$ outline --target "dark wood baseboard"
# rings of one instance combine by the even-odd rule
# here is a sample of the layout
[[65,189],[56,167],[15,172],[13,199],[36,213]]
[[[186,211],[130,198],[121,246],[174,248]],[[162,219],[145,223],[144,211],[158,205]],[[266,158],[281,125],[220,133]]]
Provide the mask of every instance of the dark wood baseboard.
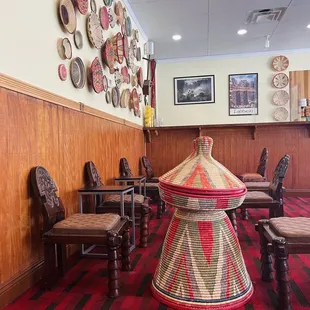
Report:
[[289,197],[310,197],[310,189],[286,189],[285,194],[284,192],[284,196]]
[[[3,309],[7,305],[13,301],[26,291],[33,286],[42,279],[44,265],[44,261],[43,256],[41,259],[23,270],[18,274],[13,277],[8,281],[0,286],[0,309]],[[74,245],[68,245],[68,252],[72,255],[68,258],[66,268],[69,269],[75,264],[76,264],[80,257],[80,252],[75,250]]]

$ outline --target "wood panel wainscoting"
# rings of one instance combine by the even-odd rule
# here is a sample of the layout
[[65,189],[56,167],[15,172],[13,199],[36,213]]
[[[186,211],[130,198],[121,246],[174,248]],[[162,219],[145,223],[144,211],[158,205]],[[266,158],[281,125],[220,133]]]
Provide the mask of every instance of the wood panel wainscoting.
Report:
[[192,150],[192,143],[193,139],[200,135],[208,135],[214,139],[213,154],[214,158],[224,165],[235,174],[256,171],[262,149],[267,146],[269,153],[269,161],[267,175],[270,178],[276,166],[281,157],[285,154],[290,154],[290,163],[287,175],[284,184],[287,190],[286,195],[303,195],[310,196],[310,185],[309,181],[310,171],[309,159],[310,147],[310,136],[309,134],[310,122],[291,122],[287,123],[236,124],[228,125],[217,125],[174,127],[144,128],[146,140],[150,142],[146,144],[146,152],[147,156],[150,160],[155,173],[159,176],[173,168],[185,159]]
[[[40,239],[40,232],[42,228],[41,211],[32,201],[30,193],[29,176],[30,169],[38,164],[47,168],[57,183],[66,211],[67,216],[78,212],[78,200],[77,189],[84,185],[84,162],[91,160],[95,162],[106,184],[113,184],[113,178],[119,175],[119,161],[121,157],[127,157],[134,173],[139,174],[139,158],[145,154],[145,148],[142,127],[118,118],[85,106],[84,111],[80,111],[80,104],[76,102],[70,102],[66,108],[66,100],[59,98],[60,104],[57,104],[57,96],[35,88],[12,79],[6,82],[0,74],[0,161],[1,165],[0,172],[1,180],[0,191],[1,195],[0,210],[1,243],[0,260],[0,308],[14,299],[40,279],[43,264],[42,245]],[[77,248],[68,247],[71,255]],[[52,98],[48,101],[43,98]]]

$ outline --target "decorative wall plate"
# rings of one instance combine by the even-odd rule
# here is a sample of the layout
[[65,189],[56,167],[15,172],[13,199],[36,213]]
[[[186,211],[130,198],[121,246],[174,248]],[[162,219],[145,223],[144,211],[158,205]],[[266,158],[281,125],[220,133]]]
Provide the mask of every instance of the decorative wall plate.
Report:
[[66,59],[71,59],[72,57],[72,47],[70,42],[68,38],[64,38],[62,41],[63,48],[64,54]]
[[124,18],[125,20],[128,16],[127,10],[125,6],[123,9]]
[[57,50],[59,55],[62,60],[65,60],[66,58],[64,51],[63,42],[63,38],[59,38],[57,41]]
[[108,89],[108,80],[106,76],[104,74],[103,79],[103,89],[106,93]]
[[134,113],[136,116],[139,109],[139,98],[136,88],[134,88],[131,93],[130,102],[130,109],[133,109],[134,111]]
[[95,13],[91,13],[89,17],[88,18],[88,24],[87,22],[88,27],[87,27],[89,39],[95,48],[100,49],[102,46],[104,41],[103,38],[102,29],[98,15]]
[[273,96],[273,103],[278,106],[282,106],[286,105],[289,101],[290,98],[288,92],[284,90],[279,90],[275,92]]
[[65,81],[67,78],[67,69],[65,65],[64,64],[60,64],[58,67],[58,72],[59,78],[63,81]]
[[122,68],[121,71],[121,75],[122,73],[124,83],[125,83],[129,84],[130,82],[128,71],[128,69],[126,66]]
[[141,49],[139,46],[136,51],[136,57],[137,61],[141,61]]
[[129,58],[129,52],[128,39],[126,35],[124,35],[123,38],[123,48],[124,56],[126,60]]
[[66,30],[70,33],[74,33],[74,32],[76,29],[77,23],[75,10],[71,0],[62,0],[60,1],[59,10],[60,18]]
[[103,71],[98,57],[96,57],[93,61],[91,65],[90,71],[90,75],[91,83],[93,88],[96,93],[100,93],[104,90],[103,77]]
[[109,16],[107,8],[105,6],[101,8],[99,12],[100,22],[101,25],[104,30],[108,30],[109,26]]
[[97,5],[95,0],[90,0],[90,4],[91,10],[94,14],[95,13],[97,12]]
[[109,105],[111,102],[111,92],[109,91],[107,91],[106,94],[105,98],[106,96],[106,101]]
[[79,11],[82,15],[86,15],[88,11],[88,0],[76,0],[76,5]]
[[118,88],[117,87],[113,87],[112,90],[112,103],[114,107],[118,107],[120,104],[120,92]]
[[132,31],[132,27],[131,20],[129,16],[127,16],[125,20],[126,35],[129,37],[131,36]]
[[288,114],[289,114],[287,109],[283,107],[279,107],[274,111],[273,115],[274,119],[278,121],[283,121],[287,120],[288,116]]
[[107,6],[111,6],[113,2],[113,0],[103,0],[104,4]]
[[126,108],[129,104],[130,100],[130,90],[128,89],[124,89],[122,92],[120,105],[122,108]]
[[78,30],[76,30],[74,34],[74,39],[75,45],[77,49],[82,49],[83,45],[83,37],[80,31]]
[[131,83],[132,87],[136,87],[138,84],[138,80],[136,75],[131,75]]
[[117,1],[115,7],[115,11],[117,22],[119,25],[123,25],[124,23],[124,13],[122,3],[119,1]]
[[115,28],[113,27],[117,24],[116,23],[117,18],[113,9],[114,8],[109,8],[108,11],[109,17],[109,21],[111,28]]
[[132,49],[134,57],[136,57],[137,49],[137,41],[134,39],[132,39],[130,43],[130,48]]
[[288,76],[284,73],[280,73],[276,74],[273,78],[273,85],[277,88],[283,88],[287,86],[289,82],[289,80]]
[[287,57],[285,56],[275,56],[272,62],[272,66],[274,70],[279,71],[283,71],[287,69],[289,65],[289,61]]
[[85,67],[83,61],[78,56],[71,61],[70,70],[71,79],[74,86],[79,89],[84,87],[86,80]]
[[126,34],[126,28],[124,23],[122,26],[121,24],[121,32],[124,37]]
[[118,32],[113,38],[113,43],[114,53],[115,61],[116,61],[121,64],[123,62],[124,56],[123,39],[123,38],[120,32]]
[[143,80],[144,82],[143,77],[143,71],[141,67],[140,67],[137,72],[138,84],[142,89],[143,85]]
[[108,66],[110,74],[112,74],[115,72],[114,65],[114,51],[113,46],[112,39],[108,38],[104,44],[102,50],[102,59],[104,63]]

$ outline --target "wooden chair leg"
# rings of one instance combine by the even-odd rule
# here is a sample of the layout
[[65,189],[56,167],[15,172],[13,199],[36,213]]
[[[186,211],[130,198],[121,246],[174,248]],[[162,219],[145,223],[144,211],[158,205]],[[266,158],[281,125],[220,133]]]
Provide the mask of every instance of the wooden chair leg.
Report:
[[131,270],[130,251],[130,240],[129,227],[127,223],[122,236],[121,252],[122,256],[122,270],[125,271],[129,271]]
[[119,295],[119,273],[117,249],[119,245],[118,235],[114,232],[108,232],[108,297],[113,298],[117,298]]
[[246,208],[242,208],[241,211],[241,218],[244,220],[248,220],[248,209]]
[[66,244],[57,244],[57,253],[58,271],[60,276],[63,277],[66,271]]
[[235,232],[236,236],[238,237],[237,223],[236,218],[236,210],[231,210],[227,211],[227,214],[230,220]]
[[44,288],[49,289],[52,287],[55,282],[57,278],[56,267],[56,257],[55,244],[51,243],[45,243],[44,241],[44,269],[43,284]]
[[287,252],[285,240],[284,238],[275,241],[275,262],[274,266],[276,271],[277,289],[278,295],[278,305],[277,310],[290,310],[292,309],[290,292],[290,288],[288,271]]
[[264,235],[264,224],[265,226],[268,222],[269,221],[260,220],[258,223],[258,230],[260,237],[260,243],[261,263],[261,279],[266,282],[271,282],[273,279],[272,257],[272,256],[268,251],[268,241]]
[[149,207],[147,206],[141,206],[141,210],[140,229],[140,240],[139,247],[144,248],[148,247],[147,246],[147,242],[149,234]]

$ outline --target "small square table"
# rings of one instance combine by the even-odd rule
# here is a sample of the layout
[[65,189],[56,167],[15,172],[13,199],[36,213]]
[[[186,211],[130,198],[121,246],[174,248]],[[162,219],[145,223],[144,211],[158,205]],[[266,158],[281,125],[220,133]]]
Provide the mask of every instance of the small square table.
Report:
[[142,192],[142,181],[144,184],[144,194],[142,195],[146,196],[146,176],[131,176],[125,177],[127,176],[122,176],[118,178],[115,178],[115,183],[125,183],[127,184],[129,182],[138,182],[139,184],[139,193],[141,196]]
[[[124,194],[131,194],[131,213],[132,227],[131,242],[130,253],[135,247],[135,220],[134,197],[134,186],[130,185],[120,186],[116,185],[114,186],[110,186],[88,187],[78,189],[78,194],[80,213],[83,213],[83,202],[82,195],[95,195],[116,194],[120,194],[121,199],[120,200],[120,204],[121,216],[124,216]],[[87,256],[102,256],[107,257],[107,254],[95,253],[88,253],[96,247],[96,245],[91,245],[86,251],[84,245],[82,243],[82,255]]]

